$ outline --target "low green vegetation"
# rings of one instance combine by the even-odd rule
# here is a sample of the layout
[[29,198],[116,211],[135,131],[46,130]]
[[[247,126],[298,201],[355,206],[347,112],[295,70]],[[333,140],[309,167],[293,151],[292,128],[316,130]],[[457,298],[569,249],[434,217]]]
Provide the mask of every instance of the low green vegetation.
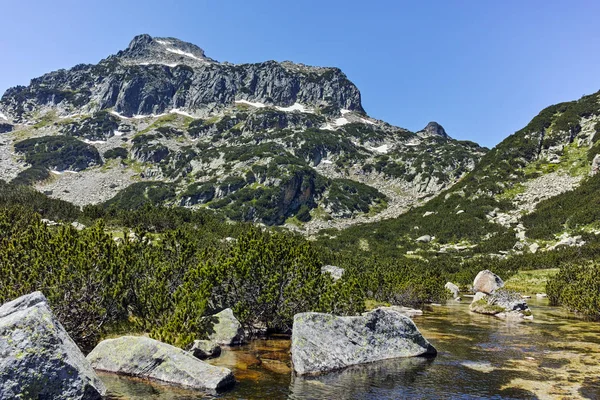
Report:
[[26,162],[37,168],[55,169],[61,171],[65,170],[80,171],[94,165],[102,165],[101,157],[96,148],[75,138],[67,136],[46,136],[42,137],[28,139],[15,143],[15,151],[24,155]]
[[125,159],[128,157],[128,153],[127,149],[121,147],[117,147],[112,149],[107,150],[104,154],[104,158],[107,159],[116,159],[118,158]]
[[78,137],[93,141],[105,140],[110,137],[114,136],[114,132],[119,128],[119,120],[113,115],[106,111],[100,111],[95,113],[91,116],[87,117],[80,121],[72,122],[67,124],[61,128],[61,132],[66,135]]
[[559,268],[551,268],[547,269],[520,271],[505,281],[505,288],[511,290],[524,294],[534,295],[537,293],[546,293],[546,286],[550,279],[554,277],[559,272]]
[[582,263],[573,262],[567,263],[561,267],[560,272],[552,277],[547,284],[547,294],[552,305],[561,305],[572,311],[591,319],[600,320],[600,268],[595,261],[594,262]]

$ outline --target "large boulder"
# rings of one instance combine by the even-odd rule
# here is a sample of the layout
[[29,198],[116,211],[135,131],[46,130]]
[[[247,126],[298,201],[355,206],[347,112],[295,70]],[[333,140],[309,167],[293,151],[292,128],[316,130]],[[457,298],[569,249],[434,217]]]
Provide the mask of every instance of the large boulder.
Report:
[[208,317],[213,325],[208,329],[212,331],[209,334],[209,340],[217,344],[228,346],[243,344],[245,340],[244,328],[243,330],[241,323],[236,318],[230,308],[228,308],[212,316]]
[[98,370],[126,375],[174,384],[196,389],[223,389],[234,384],[234,376],[229,369],[210,365],[196,358],[191,354],[183,350],[147,337],[125,336],[114,339],[108,339],[101,342],[95,348],[87,357],[93,367]]
[[399,312],[391,309],[379,308],[362,316],[344,317],[312,312],[297,314],[294,318],[291,351],[294,370],[298,375],[314,375],[355,365],[393,358],[432,355],[437,353],[435,349],[421,334],[412,320]]
[[483,270],[478,273],[474,281],[473,286],[473,292],[480,292],[488,294],[492,294],[496,290],[503,287],[504,283],[502,279],[497,275],[488,270]]
[[41,292],[35,292],[0,306],[0,399],[75,399],[90,400],[101,399],[106,389],[82,353],[50,310],[46,299]]

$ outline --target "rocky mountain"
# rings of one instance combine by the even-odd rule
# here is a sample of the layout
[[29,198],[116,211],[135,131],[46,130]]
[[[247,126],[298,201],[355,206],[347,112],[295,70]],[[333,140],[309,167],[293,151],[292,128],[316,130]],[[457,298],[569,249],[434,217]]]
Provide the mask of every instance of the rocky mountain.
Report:
[[[409,253],[411,257],[429,257],[436,254],[454,253],[463,258],[475,255],[492,255],[503,258],[507,255],[552,250],[565,246],[580,246],[600,233],[600,168],[600,91],[577,100],[553,105],[543,110],[525,127],[507,138],[485,155],[473,170],[459,182],[426,204],[396,218],[373,224],[360,225],[340,234],[336,240],[350,247],[360,245],[369,251],[402,255]],[[436,135],[437,128],[431,123],[421,134]],[[330,231],[328,235],[339,235]],[[417,239],[428,237],[427,241]]]
[[273,61],[238,65],[212,60],[197,46],[172,38],[156,38],[140,34],[126,48],[94,65],[77,65],[71,69],[52,72],[31,81],[30,85],[8,89],[0,101],[0,179],[32,185],[51,196],[82,205],[99,203],[134,209],[146,202],[189,207],[206,207],[223,213],[230,219],[289,225],[310,231],[397,216],[409,207],[441,192],[471,171],[487,150],[471,142],[454,140],[435,121],[416,133],[370,118],[362,107],[360,91],[340,69]]

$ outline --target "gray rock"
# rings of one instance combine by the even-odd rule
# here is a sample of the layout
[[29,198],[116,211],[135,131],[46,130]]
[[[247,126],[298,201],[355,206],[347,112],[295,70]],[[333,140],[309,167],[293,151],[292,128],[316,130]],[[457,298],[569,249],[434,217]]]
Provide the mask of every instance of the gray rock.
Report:
[[460,293],[459,287],[451,282],[447,282],[445,285],[445,289],[452,293],[453,298],[455,298],[459,297]]
[[396,311],[380,308],[359,317],[340,317],[329,314],[315,313],[303,313],[295,315],[294,319],[291,350],[294,370],[298,375],[312,375],[345,368],[349,366],[400,357],[411,357],[437,354],[436,350],[421,334],[411,319]]
[[436,122],[431,121],[433,122],[429,122],[427,126],[422,130],[418,132],[416,133],[418,133],[425,136],[439,136],[444,138],[448,138],[449,137],[445,130],[441,125]]
[[208,317],[213,324],[211,328],[213,332],[209,334],[209,339],[216,344],[228,346],[242,344],[245,340],[244,330],[240,322],[235,318],[232,309],[228,308],[210,317]]
[[427,243],[431,242],[432,238],[430,235],[424,235],[416,239],[416,242],[423,243]]
[[221,353],[221,347],[217,344],[209,340],[196,340],[193,345],[190,351],[195,357],[201,359],[201,360],[218,357]]
[[591,174],[592,176],[597,174],[600,170],[600,154],[596,154],[592,162],[591,169]]
[[116,339],[108,339],[101,342],[96,347],[87,357],[93,367],[98,370],[143,378],[198,389],[224,389],[234,384],[234,376],[229,369],[210,365],[197,359],[191,354],[179,348],[145,337],[124,336]]
[[334,281],[341,279],[345,271],[344,269],[339,267],[330,265],[326,265],[321,268],[321,273],[326,274],[324,273],[329,273],[332,277]]
[[516,292],[500,289],[490,295],[480,292],[477,293],[470,306],[470,310],[477,313],[497,316],[497,317],[510,320],[517,320],[525,318],[531,318],[531,312],[523,296]]
[[71,227],[72,225],[76,230],[80,231],[86,228],[86,226],[79,222],[75,221],[71,223]]
[[488,295],[482,292],[477,292],[473,297],[472,303],[473,301],[473,303],[486,298]]
[[504,283],[502,279],[497,275],[488,270],[483,270],[478,273],[474,281],[473,286],[473,292],[482,292],[487,294],[491,294],[496,290],[503,287]]
[[100,400],[105,393],[106,389],[84,356],[52,313],[43,294],[39,292],[34,292],[3,305],[0,309],[0,399],[63,399]]
[[529,251],[534,254],[539,250],[540,246],[539,244],[535,243],[534,243],[529,246]]

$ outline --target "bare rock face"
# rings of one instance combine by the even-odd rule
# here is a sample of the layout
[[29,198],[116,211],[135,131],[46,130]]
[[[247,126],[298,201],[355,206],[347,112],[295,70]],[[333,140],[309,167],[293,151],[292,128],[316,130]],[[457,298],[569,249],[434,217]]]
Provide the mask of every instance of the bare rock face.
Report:
[[417,133],[419,133],[423,135],[430,136],[439,136],[444,138],[448,138],[448,135],[445,130],[441,125],[436,122],[432,121],[421,131]]
[[478,273],[474,281],[473,286],[473,291],[477,293],[477,292],[481,292],[487,294],[492,294],[496,290],[503,287],[504,283],[502,279],[497,275],[488,270],[483,270]]
[[240,99],[287,107],[296,103],[320,105],[363,112],[359,90],[339,68],[313,67],[295,63],[269,61],[261,63],[235,65],[228,63],[220,63],[206,56],[201,48],[174,38],[154,38],[148,35],[139,35],[132,40],[128,48],[102,61],[97,65],[79,65],[69,70],[59,70],[34,79],[28,87],[20,86],[8,90],[2,98],[2,104],[7,113],[21,121],[29,109],[47,106],[73,110],[84,104],[95,104],[91,112],[111,108],[124,116],[159,114],[175,109],[192,110],[201,115],[233,104]]
[[314,375],[345,368],[349,366],[394,358],[433,355],[437,353],[435,349],[421,334],[412,320],[399,312],[389,309],[380,308],[362,316],[352,317],[340,317],[329,314],[308,312],[295,315],[294,319],[291,350],[294,370],[297,375]]
[[0,309],[0,399],[61,399],[100,400],[106,391],[104,386],[85,357],[50,310],[46,299],[41,292],[34,292],[3,305]]
[[101,342],[87,357],[94,368],[98,370],[149,379],[197,389],[223,389],[233,385],[235,381],[232,373],[229,369],[210,365],[196,358],[191,354],[179,348],[145,337],[126,336],[115,339],[108,339]]

